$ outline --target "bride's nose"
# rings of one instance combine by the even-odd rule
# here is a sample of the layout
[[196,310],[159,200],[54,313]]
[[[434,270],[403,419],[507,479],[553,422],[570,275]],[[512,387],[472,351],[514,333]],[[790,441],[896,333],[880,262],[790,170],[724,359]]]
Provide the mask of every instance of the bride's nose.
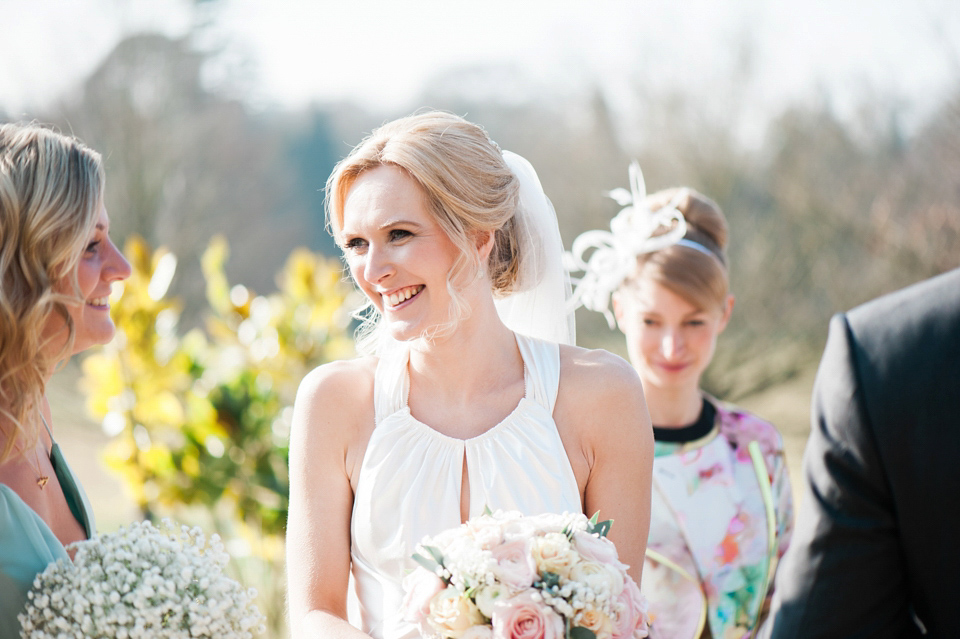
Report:
[[380,282],[394,273],[395,269],[387,249],[371,245],[369,248],[365,257],[364,270],[364,277],[368,282],[375,283]]

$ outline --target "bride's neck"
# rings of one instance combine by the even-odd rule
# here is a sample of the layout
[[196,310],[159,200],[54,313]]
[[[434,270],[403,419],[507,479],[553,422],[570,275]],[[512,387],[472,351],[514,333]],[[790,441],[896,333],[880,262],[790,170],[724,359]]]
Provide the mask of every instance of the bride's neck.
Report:
[[475,313],[460,323],[450,335],[426,343],[422,342],[410,351],[410,373],[423,385],[454,394],[468,393],[481,388],[493,379],[509,377],[517,369],[522,373],[522,362],[513,332],[506,327],[492,308],[492,313]]

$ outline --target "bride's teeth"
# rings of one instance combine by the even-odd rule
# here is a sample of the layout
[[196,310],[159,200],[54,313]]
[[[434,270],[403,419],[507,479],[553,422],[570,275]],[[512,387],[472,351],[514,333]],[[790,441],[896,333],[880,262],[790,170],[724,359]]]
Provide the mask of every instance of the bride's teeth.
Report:
[[423,287],[421,285],[416,287],[411,287],[389,294],[383,295],[389,306],[395,306],[409,299],[421,291]]

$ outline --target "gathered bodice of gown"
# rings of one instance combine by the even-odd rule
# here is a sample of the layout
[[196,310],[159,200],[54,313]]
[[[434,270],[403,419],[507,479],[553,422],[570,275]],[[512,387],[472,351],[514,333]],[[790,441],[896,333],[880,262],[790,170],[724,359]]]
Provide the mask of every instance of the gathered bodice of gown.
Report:
[[449,437],[414,419],[407,404],[409,388],[409,350],[402,344],[382,355],[376,370],[374,392],[376,424],[367,445],[358,479],[351,524],[352,544],[352,571],[361,629],[378,639],[414,639],[419,636],[415,627],[401,619],[402,578],[417,566],[411,557],[419,540],[461,524],[461,486],[465,459],[470,498],[469,517],[482,514],[485,508],[520,511],[525,514],[582,511],[578,485],[552,415],[559,386],[559,345],[517,334],[516,338],[524,362],[525,394],[515,409],[502,421],[476,437],[465,440]]

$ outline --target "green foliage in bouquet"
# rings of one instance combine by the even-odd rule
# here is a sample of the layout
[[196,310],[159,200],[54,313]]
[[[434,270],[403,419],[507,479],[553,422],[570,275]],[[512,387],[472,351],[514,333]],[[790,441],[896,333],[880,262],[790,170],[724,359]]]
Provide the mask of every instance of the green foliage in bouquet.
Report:
[[103,352],[85,358],[83,366],[89,409],[115,437],[107,453],[107,464],[121,475],[141,509],[147,514],[156,509],[174,510],[183,504],[203,506],[240,525],[260,554],[279,555],[288,502],[287,446],[292,405],[299,382],[309,370],[323,362],[353,355],[349,311],[354,288],[344,281],[340,262],[301,250],[293,252],[277,278],[278,292],[261,297],[241,285],[231,286],[223,270],[229,251],[224,239],[214,238],[202,256],[208,307],[205,325],[181,335],[177,328],[182,304],[166,294],[177,260],[162,248],[152,252],[143,240],[134,237],[124,248],[134,270],[118,299],[112,300],[112,314],[118,328],[117,337]]

